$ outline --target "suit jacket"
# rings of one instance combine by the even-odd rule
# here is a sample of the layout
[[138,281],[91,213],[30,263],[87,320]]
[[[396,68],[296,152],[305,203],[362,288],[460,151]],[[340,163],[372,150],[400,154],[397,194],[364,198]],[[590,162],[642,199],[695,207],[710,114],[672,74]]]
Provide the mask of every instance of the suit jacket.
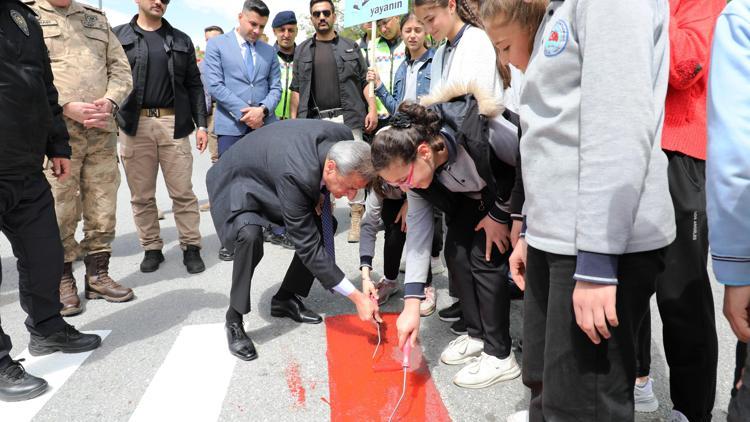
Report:
[[246,63],[242,55],[235,30],[213,38],[207,44],[204,61],[208,90],[217,103],[215,119],[215,134],[220,135],[240,136],[247,133],[247,126],[239,120],[244,114],[240,111],[246,107],[263,105],[269,110],[269,114],[264,120],[264,126],[277,120],[274,111],[277,106],[281,96],[280,67],[273,47],[259,40],[255,43],[256,55],[253,75],[249,75]]
[[320,120],[285,120],[249,133],[230,148],[208,172],[206,182],[210,201],[213,222],[223,244],[229,246],[233,244],[240,229],[246,225],[266,226],[272,224],[286,227],[287,234],[294,243],[296,252],[306,266],[321,282],[325,288],[331,289],[343,280],[344,274],[329,257],[323,246],[322,238],[315,223],[315,208],[320,199],[323,165],[329,150],[333,144],[339,141],[353,139],[352,131],[344,125]]

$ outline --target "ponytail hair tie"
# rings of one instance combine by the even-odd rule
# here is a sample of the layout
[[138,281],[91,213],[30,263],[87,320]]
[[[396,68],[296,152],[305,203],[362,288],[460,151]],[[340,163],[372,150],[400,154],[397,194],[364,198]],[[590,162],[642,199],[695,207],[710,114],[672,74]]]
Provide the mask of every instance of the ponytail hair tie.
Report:
[[404,129],[410,128],[412,125],[412,121],[410,117],[405,113],[399,111],[393,114],[390,121],[390,125],[395,128]]

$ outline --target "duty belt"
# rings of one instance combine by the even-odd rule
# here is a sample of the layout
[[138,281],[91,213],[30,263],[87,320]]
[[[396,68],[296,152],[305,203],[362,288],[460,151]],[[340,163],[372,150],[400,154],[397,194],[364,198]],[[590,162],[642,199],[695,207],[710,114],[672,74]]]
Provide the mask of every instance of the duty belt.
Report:
[[140,115],[143,117],[156,117],[175,116],[175,111],[171,108],[142,108]]
[[318,117],[321,119],[332,119],[337,117],[343,115],[344,111],[342,108],[334,108],[336,109],[323,110],[318,112]]

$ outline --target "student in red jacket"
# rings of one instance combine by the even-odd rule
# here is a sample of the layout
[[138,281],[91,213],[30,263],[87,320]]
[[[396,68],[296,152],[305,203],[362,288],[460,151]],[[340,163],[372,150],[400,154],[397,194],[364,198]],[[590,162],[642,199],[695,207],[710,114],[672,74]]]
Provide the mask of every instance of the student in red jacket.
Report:
[[[707,87],[711,40],[715,22],[726,4],[726,0],[670,0],[670,71],[662,143],[662,147],[669,159],[668,180],[676,216],[677,238],[667,251],[665,271],[656,282],[655,290],[663,327],[664,348],[670,371],[670,392],[674,407],[670,421],[686,421],[695,422],[710,421],[715,397],[718,350],[713,298],[707,268],[708,246],[708,231],[706,215],[705,166],[707,139],[706,115]],[[640,330],[638,377],[635,388],[635,411],[655,411],[658,407],[649,375],[651,334],[649,314],[644,320]]]

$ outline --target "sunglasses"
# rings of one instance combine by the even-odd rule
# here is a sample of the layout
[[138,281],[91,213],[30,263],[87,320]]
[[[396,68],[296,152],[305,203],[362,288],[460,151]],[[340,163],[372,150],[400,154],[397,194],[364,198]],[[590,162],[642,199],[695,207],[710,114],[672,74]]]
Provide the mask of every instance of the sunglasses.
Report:
[[322,11],[316,11],[312,12],[313,17],[318,18],[320,18],[321,15],[325,16],[327,18],[331,17],[332,13],[332,11],[328,10],[324,10]]

